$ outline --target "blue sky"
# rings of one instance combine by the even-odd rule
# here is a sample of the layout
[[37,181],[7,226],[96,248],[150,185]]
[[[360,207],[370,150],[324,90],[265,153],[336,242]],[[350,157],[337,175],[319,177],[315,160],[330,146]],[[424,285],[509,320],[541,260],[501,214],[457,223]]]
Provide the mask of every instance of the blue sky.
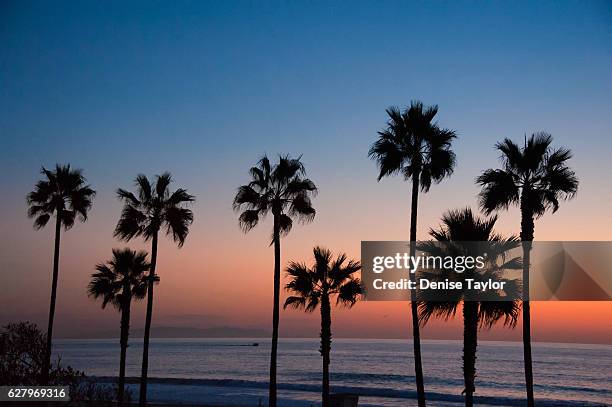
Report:
[[203,171],[232,160],[268,152],[285,151],[321,157],[319,149],[359,151],[361,157],[374,132],[384,123],[384,108],[392,104],[406,104],[413,98],[441,105],[440,121],[464,134],[466,151],[481,143],[488,147],[501,136],[518,136],[539,129],[585,131],[584,121],[597,130],[609,129],[612,55],[612,8],[608,2],[377,2],[339,3],[312,2],[3,2],[0,33],[2,130],[4,142],[2,168],[20,171],[57,160],[77,160],[94,171],[110,176],[109,159],[117,171],[154,162],[175,166],[178,161],[199,162]]

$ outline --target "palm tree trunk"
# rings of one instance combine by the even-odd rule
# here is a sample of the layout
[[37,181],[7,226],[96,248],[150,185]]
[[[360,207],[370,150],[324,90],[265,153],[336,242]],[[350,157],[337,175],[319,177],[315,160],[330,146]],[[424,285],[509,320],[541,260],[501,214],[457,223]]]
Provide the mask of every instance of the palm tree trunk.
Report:
[[147,305],[143,345],[143,351],[141,375],[139,394],[139,406],[142,407],[146,406],[147,396],[147,385],[148,363],[149,341],[153,307],[153,290],[155,278],[155,273],[157,257],[158,235],[158,231],[156,231],[152,239],[151,263],[149,275],[147,299]]
[[531,342],[531,329],[529,291],[530,253],[534,236],[534,224],[533,215],[531,214],[527,200],[527,195],[524,190],[521,197],[521,237],[523,253],[523,327],[524,367],[528,407],[533,407],[535,403],[534,396],[533,381]]
[[270,365],[269,390],[269,407],[276,407],[277,397],[276,399],[277,387],[276,381],[277,367],[277,353],[278,341],[279,319],[280,287],[280,265],[281,261],[280,248],[280,231],[279,214],[274,214],[274,228],[273,232],[275,264],[274,265],[274,288],[273,311],[273,326],[271,350]]
[[118,386],[118,402],[119,406],[124,406],[125,378],[125,369],[127,352],[129,331],[130,311],[131,300],[129,282],[126,288],[124,285],[123,291],[124,301],[121,313],[121,322],[120,345],[121,349],[120,354],[120,362]]
[[[423,373],[421,356],[420,335],[420,329],[418,319],[418,311],[416,299],[416,291],[411,289],[411,310],[412,318],[413,340],[415,367],[415,375],[417,387],[418,407],[426,407]],[[420,174],[417,172],[413,174],[412,183],[411,217],[410,230],[410,256],[415,256],[416,252],[417,215],[419,186],[419,178]],[[410,273],[410,279],[416,283],[416,273]]]
[[61,230],[61,219],[59,209],[56,218],[55,238],[54,257],[52,283],[48,322],[47,335],[46,352],[41,374],[41,383],[45,385],[49,384],[49,377],[51,362],[52,342],[53,326],[56,302],[57,288],[59,269],[60,244]]
[[330,361],[331,339],[331,309],[329,300],[329,296],[326,289],[324,290],[321,301],[322,300],[320,309],[321,315],[321,352],[323,359],[322,395],[322,407],[329,407],[330,383],[329,367]]
[[473,301],[464,301],[463,306],[464,332],[463,364],[465,392],[465,407],[472,407],[474,404],[473,396],[475,391],[476,361],[477,342],[478,322],[478,303]]

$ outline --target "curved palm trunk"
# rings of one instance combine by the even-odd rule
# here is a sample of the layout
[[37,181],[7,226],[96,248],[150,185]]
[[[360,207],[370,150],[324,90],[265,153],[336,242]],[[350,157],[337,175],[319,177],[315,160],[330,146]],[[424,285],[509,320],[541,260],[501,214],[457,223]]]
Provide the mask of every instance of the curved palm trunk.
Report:
[[57,288],[59,269],[60,242],[61,232],[61,219],[58,212],[56,219],[55,238],[54,257],[52,283],[48,322],[47,335],[46,352],[41,374],[41,382],[44,386],[49,383],[49,373],[51,362],[52,342],[53,326],[56,302]]
[[531,340],[531,330],[529,292],[530,253],[534,236],[534,223],[533,216],[530,211],[525,192],[523,191],[521,198],[521,237],[523,252],[523,329],[524,367],[528,407],[533,407],[535,402],[534,400],[533,379],[532,363]]
[[[426,405],[421,355],[420,336],[420,329],[418,319],[418,311],[416,299],[416,293],[413,289],[411,292],[411,311],[412,317],[413,339],[415,366],[415,375],[417,387],[418,407],[425,407]],[[418,205],[419,173],[413,174],[412,185],[411,217],[410,232],[410,256],[415,256],[416,252],[417,210]],[[410,273],[410,279],[416,282],[416,273]]]
[[280,255],[280,231],[279,214],[274,214],[274,228],[273,233],[275,262],[274,267],[274,288],[273,311],[273,326],[271,350],[270,365],[269,390],[269,407],[276,407],[277,397],[276,399],[277,387],[276,381],[277,365],[277,353],[278,341],[279,319],[280,285],[280,264],[281,260]]
[[473,301],[464,301],[463,308],[464,330],[463,364],[465,392],[465,407],[472,407],[474,404],[474,400],[476,368],[475,369],[477,346],[478,318],[478,303]]
[[329,407],[330,383],[329,367],[330,361],[331,339],[331,309],[327,289],[322,294],[320,311],[321,313],[321,352],[323,360],[322,392],[322,407]]
[[147,305],[143,345],[143,351],[141,375],[139,394],[139,406],[142,407],[146,406],[147,396],[147,385],[148,363],[148,354],[149,348],[150,330],[152,318],[153,302],[153,290],[155,278],[155,273],[157,257],[158,236],[158,232],[155,232],[152,241],[151,263],[149,275],[147,298]]
[[121,316],[121,322],[120,345],[121,349],[120,354],[120,362],[118,386],[118,402],[119,406],[124,406],[125,380],[125,370],[129,332],[130,310],[131,302],[129,284],[123,288],[123,292],[125,300],[123,306]]

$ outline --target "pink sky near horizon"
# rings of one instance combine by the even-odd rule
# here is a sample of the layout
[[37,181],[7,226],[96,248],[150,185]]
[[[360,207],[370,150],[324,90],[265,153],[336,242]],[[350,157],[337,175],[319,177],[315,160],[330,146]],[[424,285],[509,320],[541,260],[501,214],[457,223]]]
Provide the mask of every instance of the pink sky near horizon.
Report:
[[[252,232],[244,235],[237,226],[236,215],[230,208],[235,185],[224,185],[215,193],[206,195],[192,189],[199,199],[193,208],[196,218],[185,246],[179,249],[167,239],[161,240],[158,267],[161,283],[156,287],[154,325],[180,325],[172,316],[201,315],[199,327],[228,326],[269,330],[271,317],[273,252],[269,246],[270,220],[265,220]],[[313,200],[318,211],[314,223],[306,225],[296,224],[290,235],[282,241],[283,264],[290,260],[311,261],[313,245],[322,245],[359,259],[360,240],[405,240],[408,227],[408,188],[398,180],[377,182],[371,179],[351,182],[345,179],[345,189],[334,188],[334,184],[321,182],[319,195]],[[111,248],[127,246],[148,249],[148,245],[138,241],[126,243],[113,240],[112,233],[121,206],[109,189],[99,190],[89,221],[63,234],[58,301],[56,316],[58,336],[74,336],[75,330],[91,333],[118,330],[118,315],[112,310],[100,310],[100,304],[88,298],[85,289],[94,264],[109,258]],[[1,322],[29,317],[45,325],[48,306],[53,244],[51,228],[35,232],[25,214],[25,202],[14,197],[24,196],[28,189],[24,184],[12,198],[10,212],[14,215],[3,221],[1,257],[5,276],[0,298]],[[612,343],[612,302],[540,302],[533,305],[533,336],[536,341],[557,342]],[[557,214],[548,214],[536,223],[536,239],[541,240],[611,240],[612,221],[595,217],[599,202],[585,199],[594,185],[586,179],[576,200],[564,203]],[[336,337],[410,337],[409,303],[387,303],[363,302],[348,310],[334,309],[333,327]],[[449,194],[456,186],[448,180],[420,197],[419,238],[424,238],[429,227],[434,226],[444,209],[465,206],[455,202],[463,199],[475,207],[475,198],[466,199],[467,193]],[[318,314],[307,315],[296,310],[286,310],[281,313],[281,336],[318,336]],[[450,322],[432,321],[423,331],[423,338],[456,339],[461,337],[461,320],[459,316]],[[481,334],[481,339],[502,340],[520,340],[520,325],[514,331],[499,326]],[[501,214],[497,230],[505,234],[516,230],[512,222],[519,215],[515,209]],[[142,324],[144,303],[136,304],[132,326],[138,329]],[[358,185],[381,194],[363,194]],[[235,182],[236,186],[248,179],[246,175]],[[367,212],[369,207],[377,207],[376,213]],[[33,171],[31,185],[38,178]],[[183,186],[179,179],[173,187]],[[580,225],[597,225],[587,228]]]

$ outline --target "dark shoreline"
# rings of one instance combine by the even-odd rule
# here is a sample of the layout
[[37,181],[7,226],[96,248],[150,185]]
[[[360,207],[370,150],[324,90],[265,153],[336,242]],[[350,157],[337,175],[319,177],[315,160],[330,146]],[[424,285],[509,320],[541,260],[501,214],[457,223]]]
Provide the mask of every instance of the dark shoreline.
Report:
[[[228,379],[167,378],[161,377],[148,377],[148,385],[169,386],[191,386],[233,388],[267,389],[268,384],[264,382]],[[416,400],[416,391],[410,390],[400,390],[385,388],[376,389],[370,388],[346,386],[336,386],[332,386],[332,392],[357,394],[362,398],[386,398],[400,400]],[[524,406],[525,400],[521,398],[484,396],[476,396],[475,400],[478,405],[497,406]],[[603,403],[579,401],[573,401],[538,398],[538,406],[545,407],[606,407]],[[427,397],[430,402],[453,403],[461,404],[465,401],[463,395],[431,392],[427,392]],[[317,385],[310,385],[286,383],[281,382],[277,384],[279,390],[295,391],[311,393],[318,395],[322,389]],[[173,401],[169,403],[157,402],[153,400],[154,404],[169,406],[175,405],[209,407],[211,404],[201,404],[185,403],[180,400]],[[90,379],[98,383],[114,383],[116,378],[108,376],[91,376]],[[137,386],[140,379],[136,377],[127,377],[125,383]],[[235,404],[231,402],[221,405],[225,407],[244,405],[239,403]]]

